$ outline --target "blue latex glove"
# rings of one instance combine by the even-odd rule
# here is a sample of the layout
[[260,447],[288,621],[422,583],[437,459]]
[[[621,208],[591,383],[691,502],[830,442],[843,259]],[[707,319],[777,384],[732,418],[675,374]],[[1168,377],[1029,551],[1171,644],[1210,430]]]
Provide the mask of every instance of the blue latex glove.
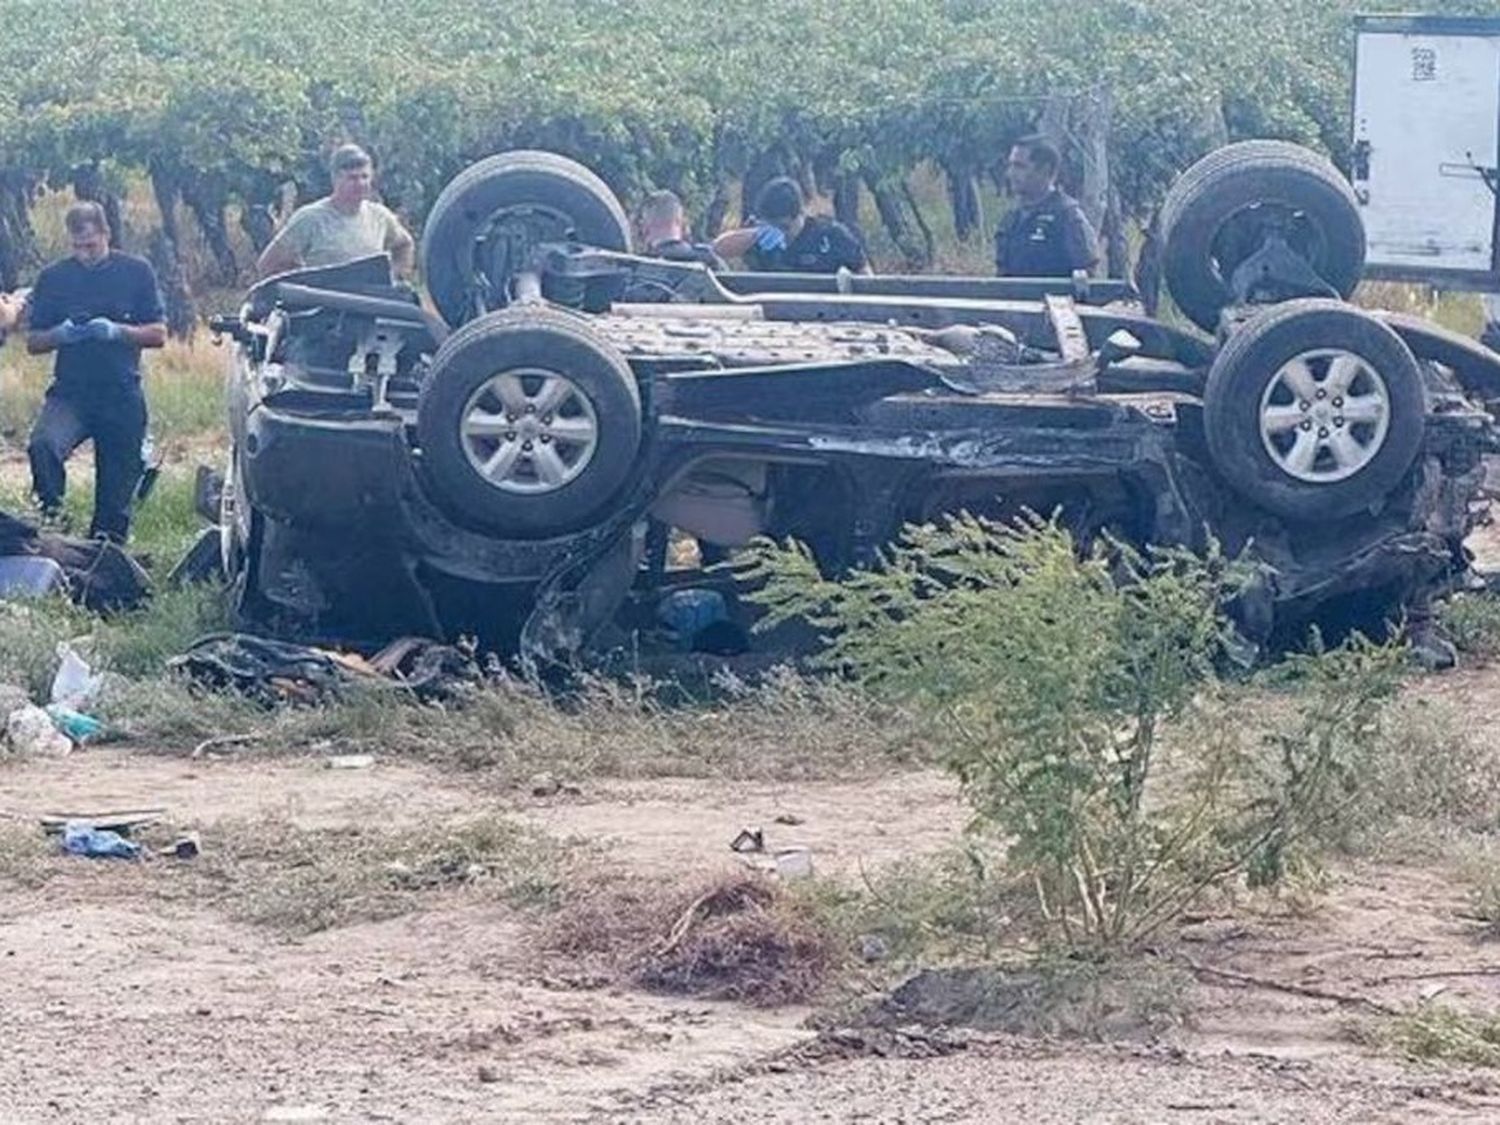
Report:
[[787,246],[786,234],[781,228],[771,224],[761,224],[756,231],[755,244],[761,251],[772,252],[783,249]]
[[59,346],[69,346],[91,338],[91,334],[85,326],[68,319],[59,324],[52,330]]
[[123,338],[123,329],[121,325],[104,317],[95,317],[88,321],[83,327],[88,334],[87,338],[94,340],[113,342]]

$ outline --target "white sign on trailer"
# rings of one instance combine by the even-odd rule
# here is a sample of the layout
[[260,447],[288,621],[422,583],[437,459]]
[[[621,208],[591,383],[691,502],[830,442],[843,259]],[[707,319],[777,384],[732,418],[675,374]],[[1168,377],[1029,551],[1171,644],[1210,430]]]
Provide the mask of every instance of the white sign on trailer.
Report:
[[1487,288],[1485,274],[1495,275],[1496,167],[1500,160],[1500,22],[1456,19],[1368,17],[1358,24],[1354,107],[1354,186],[1361,205],[1368,241],[1367,264],[1372,275],[1439,282],[1445,277]]

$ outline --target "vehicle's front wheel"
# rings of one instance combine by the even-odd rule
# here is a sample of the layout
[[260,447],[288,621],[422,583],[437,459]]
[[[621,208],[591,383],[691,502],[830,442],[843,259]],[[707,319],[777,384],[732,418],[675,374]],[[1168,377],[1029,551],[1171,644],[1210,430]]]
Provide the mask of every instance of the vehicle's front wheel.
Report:
[[417,425],[423,474],[432,497],[455,521],[489,532],[519,538],[543,538],[577,531],[600,520],[629,478],[641,445],[641,405],[634,375],[622,355],[578,317],[548,309],[519,307],[482,316],[451,336],[438,351],[420,399]]
[[1226,482],[1247,499],[1276,514],[1299,521],[1331,520],[1378,506],[1408,472],[1424,440],[1425,396],[1420,369],[1410,350],[1391,329],[1366,313],[1338,301],[1309,299],[1273,306],[1233,333],[1211,367],[1205,392],[1205,429],[1210,452]]

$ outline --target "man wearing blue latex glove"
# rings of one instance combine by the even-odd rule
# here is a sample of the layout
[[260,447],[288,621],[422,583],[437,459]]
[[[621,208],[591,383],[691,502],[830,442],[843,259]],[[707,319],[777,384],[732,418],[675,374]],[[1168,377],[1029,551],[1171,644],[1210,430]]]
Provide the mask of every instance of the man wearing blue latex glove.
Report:
[[831,274],[843,269],[856,273],[870,273],[868,259],[859,238],[845,225],[832,217],[806,214],[802,191],[795,181],[784,177],[770,180],[756,196],[754,220],[747,226],[721,234],[713,243],[713,250],[725,259],[741,258],[751,269],[759,271]]
[[53,378],[28,446],[33,488],[45,518],[59,515],[66,487],[65,461],[84,440],[92,440],[95,460],[95,502],[90,534],[124,543],[129,531],[131,500],[142,472],[142,448],[147,428],[147,408],[141,386],[140,355],[142,349],[163,347],[167,337],[156,274],[145,260],[110,249],[110,228],[99,204],[83,201],[69,208],[65,220],[73,254],[43,269],[30,295],[27,346],[31,354],[57,353]]

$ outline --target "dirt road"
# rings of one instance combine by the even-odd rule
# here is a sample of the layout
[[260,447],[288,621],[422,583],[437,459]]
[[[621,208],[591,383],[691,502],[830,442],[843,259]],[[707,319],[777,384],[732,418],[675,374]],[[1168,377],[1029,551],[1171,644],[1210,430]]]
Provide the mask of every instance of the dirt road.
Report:
[[[533,1120],[787,1121],[1326,1122],[1500,1119],[1500,1084],[1486,1072],[1409,1066],[1357,1047],[1344,1032],[1358,1007],[1224,980],[1198,984],[1191,1021],[1154,1043],[1084,1045],[976,1035],[942,1058],[885,1057],[809,1029],[807,1009],[766,1010],[645,995],[604,985],[539,952],[529,917],[473,883],[427,895],[413,912],[296,938],[235,917],[198,877],[162,858],[140,866],[62,858],[17,860],[14,847],[40,812],[149,804],[166,806],[176,826],[200,829],[207,853],[226,831],[420,828],[498,811],[556,837],[584,836],[607,862],[659,879],[733,862],[725,844],[739,824],[799,820],[776,830],[811,846],[823,872],[845,878],[894,857],[943,847],[965,821],[951,782],[923,771],[858,783],[741,784],[676,780],[600,784],[561,798],[490,792],[466,778],[384,761],[367,771],[324,770],[316,761],[191,761],[101,749],[60,761],[0,765],[0,800],[13,853],[0,867],[0,1101],[5,1121],[182,1121],[475,1122]],[[1463,893],[1433,869],[1369,867],[1345,871],[1317,910],[1205,918],[1184,931],[1185,947],[1223,971],[1396,1004],[1412,1002],[1438,986],[1500,1008],[1500,970],[1463,915]]]

